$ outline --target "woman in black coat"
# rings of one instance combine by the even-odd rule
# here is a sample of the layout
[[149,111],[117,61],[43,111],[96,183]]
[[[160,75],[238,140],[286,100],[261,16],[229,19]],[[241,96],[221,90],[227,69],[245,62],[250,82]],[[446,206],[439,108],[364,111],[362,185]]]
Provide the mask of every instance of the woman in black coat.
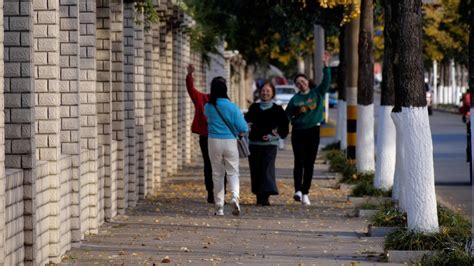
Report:
[[287,116],[282,107],[272,102],[275,95],[275,88],[272,83],[266,81],[259,91],[261,102],[252,104],[249,109],[245,117],[250,126],[249,143],[250,154],[249,159],[252,192],[257,196],[257,205],[265,206],[270,205],[269,200],[269,195],[278,195],[278,190],[275,177],[275,162],[279,140],[285,138],[288,134],[288,130],[289,121]]

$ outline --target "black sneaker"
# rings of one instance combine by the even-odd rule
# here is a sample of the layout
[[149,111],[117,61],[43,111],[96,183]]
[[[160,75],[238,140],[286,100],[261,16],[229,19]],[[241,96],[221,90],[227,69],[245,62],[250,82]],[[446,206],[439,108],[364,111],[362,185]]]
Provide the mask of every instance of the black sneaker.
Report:
[[207,200],[207,204],[208,203],[214,204],[215,202],[213,194],[208,194]]

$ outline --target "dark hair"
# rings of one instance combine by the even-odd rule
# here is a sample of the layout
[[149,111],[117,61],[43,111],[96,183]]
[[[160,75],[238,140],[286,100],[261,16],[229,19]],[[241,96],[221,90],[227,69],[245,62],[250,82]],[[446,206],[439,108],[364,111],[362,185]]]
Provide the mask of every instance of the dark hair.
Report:
[[301,77],[305,78],[308,82],[308,87],[311,88],[316,87],[316,86],[315,82],[311,79],[307,79],[309,78],[305,75],[306,74],[301,73],[297,74],[294,78],[294,82],[296,85],[296,82],[297,78]]
[[294,80],[293,80],[296,85],[296,82],[297,78],[302,77],[306,79],[307,81],[308,79],[306,75],[302,73],[298,73],[294,78]]
[[222,77],[220,76],[212,79],[211,83],[210,96],[209,103],[216,105],[217,99],[220,98],[225,98],[229,99],[227,92],[226,80]]
[[260,96],[262,89],[267,85],[269,85],[271,87],[272,93],[272,99],[274,98],[276,94],[276,90],[275,87],[271,81],[268,80],[267,79],[259,89],[259,96]]

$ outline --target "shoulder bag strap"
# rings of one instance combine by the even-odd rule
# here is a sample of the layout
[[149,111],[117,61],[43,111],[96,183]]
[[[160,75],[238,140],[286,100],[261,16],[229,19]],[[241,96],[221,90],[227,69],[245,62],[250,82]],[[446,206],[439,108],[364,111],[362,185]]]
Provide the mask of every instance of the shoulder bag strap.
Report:
[[217,107],[217,102],[216,105],[212,105],[212,104],[210,105],[214,106],[214,107],[216,110],[221,119],[223,120],[226,125],[232,133],[234,136],[234,137],[238,138],[236,134],[235,133],[232,128],[224,118]]

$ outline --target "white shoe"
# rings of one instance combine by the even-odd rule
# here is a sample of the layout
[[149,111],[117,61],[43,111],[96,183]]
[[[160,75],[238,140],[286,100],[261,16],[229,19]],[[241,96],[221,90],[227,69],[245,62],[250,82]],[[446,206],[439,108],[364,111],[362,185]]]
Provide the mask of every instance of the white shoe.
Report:
[[224,207],[218,206],[216,208],[215,216],[224,216],[224,212],[223,208]]
[[300,202],[302,197],[302,193],[301,191],[297,191],[294,195],[294,197],[293,197],[295,201]]
[[304,194],[302,198],[302,205],[307,206],[311,205],[311,202],[310,202],[308,194]]
[[239,216],[240,214],[240,207],[237,199],[233,199],[230,204],[232,209],[232,214],[235,216]]

